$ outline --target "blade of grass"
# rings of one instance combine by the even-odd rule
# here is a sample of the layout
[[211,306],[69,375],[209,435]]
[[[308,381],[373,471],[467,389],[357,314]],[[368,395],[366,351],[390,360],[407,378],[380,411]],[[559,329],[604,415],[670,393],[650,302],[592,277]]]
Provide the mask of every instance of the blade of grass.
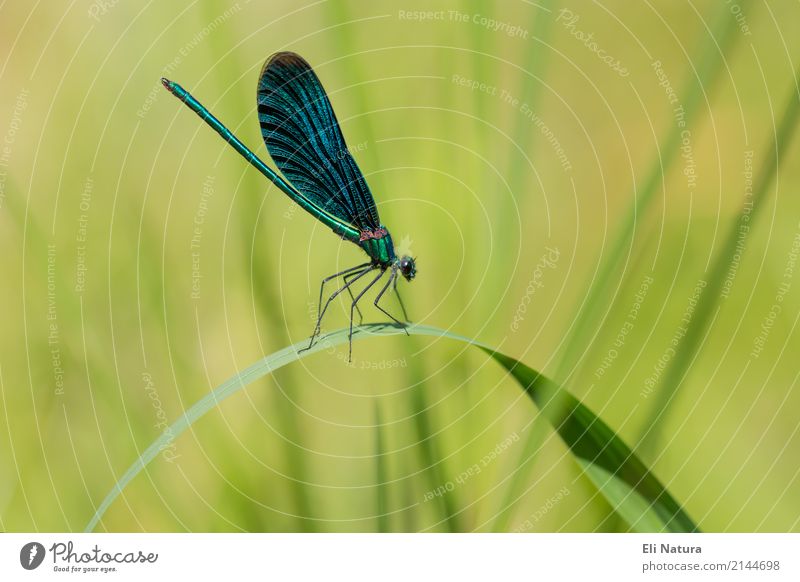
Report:
[[[264,182],[261,176],[254,172],[244,171],[241,180],[241,190],[245,195],[239,197],[239,229],[242,234],[237,242],[242,245],[242,255],[247,261],[247,268],[250,274],[251,294],[254,311],[267,322],[263,329],[270,329],[270,334],[266,338],[269,350],[289,342],[287,327],[281,317],[280,311],[273,307],[281,303],[274,275],[277,271],[273,253],[268,251],[270,245],[261,244],[257,224],[263,208],[275,204],[274,200],[263,202],[264,192],[272,194],[278,190]],[[253,113],[251,119],[255,124],[256,93],[251,82],[246,85],[252,88],[247,96],[236,90],[242,72],[247,70],[239,56],[242,52],[230,49],[240,44],[234,25],[229,23],[216,29],[214,34],[209,36],[208,41],[215,54],[226,54],[225,66],[214,68],[208,73],[214,77],[221,97],[229,90],[240,96],[239,103],[240,111]],[[298,482],[310,482],[306,458],[302,453],[302,438],[296,405],[289,401],[281,389],[280,393],[275,395],[273,402],[279,409],[273,419],[278,434],[284,435],[283,454],[289,472]],[[289,493],[297,515],[311,516],[311,503],[304,487],[295,485],[290,488]],[[203,4],[200,9],[205,21],[212,22],[231,7],[223,2]],[[296,385],[291,368],[272,374],[272,382],[279,387]],[[315,532],[313,520],[301,520],[305,532]]]
[[[740,214],[730,224],[728,235],[710,270],[707,287],[698,299],[694,315],[687,327],[684,337],[667,369],[651,410],[641,444],[642,450],[653,450],[660,438],[662,427],[670,409],[670,405],[675,402],[681,385],[696,354],[696,350],[711,321],[718,312],[722,286],[726,279],[726,273],[737,251],[740,229]],[[749,218],[751,229],[769,194],[769,186],[777,174],[783,157],[797,128],[800,117],[800,92],[795,84],[773,139],[773,147],[768,147],[760,167],[760,171],[754,185]],[[794,79],[800,75],[799,68]]]
[[[545,0],[540,2],[532,24],[532,40],[540,42],[541,50],[528,50],[524,70],[529,74],[524,77],[520,103],[526,103],[530,111],[537,111],[541,100],[542,84],[536,78],[544,78],[551,51],[547,49],[552,32],[553,14],[554,0]],[[528,481],[527,476],[535,462],[546,432],[543,423],[533,422],[526,437],[517,464],[517,472],[511,480],[500,505],[500,512],[492,526],[493,531],[507,531],[513,511],[515,500],[521,496]],[[524,182],[525,172],[530,171],[529,166],[509,151],[507,168],[508,182],[512,192],[528,190]],[[535,159],[534,147],[538,142],[528,124],[517,123],[512,142],[518,144],[529,160]],[[498,229],[499,248],[510,248],[509,235],[511,229]]]
[[602,491],[604,496],[615,510],[609,517],[613,518],[609,524],[608,518],[602,525],[602,531],[621,531],[620,520],[628,523],[631,530],[641,532],[656,532],[665,530],[665,522],[658,513],[652,510],[648,501],[625,482],[598,465],[579,460],[580,465],[598,490]]
[[[565,381],[578,369],[587,346],[591,346],[600,327],[595,325],[601,309],[605,307],[604,318],[613,308],[618,289],[610,289],[622,259],[629,256],[636,226],[641,218],[645,217],[664,175],[677,157],[680,149],[682,127],[673,122],[670,132],[660,148],[661,155],[656,155],[641,187],[634,189],[632,208],[624,215],[628,218],[619,228],[606,259],[603,263],[583,307],[577,305],[577,319],[569,334],[555,378],[560,381]],[[692,127],[697,117],[703,98],[708,99],[714,88],[725,63],[725,58],[738,36],[738,23],[731,16],[727,6],[721,6],[713,32],[704,41],[698,52],[702,59],[694,74],[697,78],[691,78],[684,83],[684,90],[679,94],[687,96],[683,99],[686,127]],[[745,2],[739,2],[744,9]]]
[[[446,481],[443,476],[441,456],[431,435],[435,432],[425,393],[421,390],[412,390],[410,394],[410,403],[413,419],[412,426],[415,432],[415,440],[420,446],[415,448],[423,467],[423,476],[428,481],[429,489],[434,489]],[[356,55],[362,47],[356,47],[354,31],[364,26],[344,2],[328,2],[323,5],[324,14],[331,25],[331,34],[335,41],[336,52],[343,55]],[[457,520],[457,510],[452,496],[438,498],[439,512],[443,517],[442,523],[449,532],[459,531]],[[357,111],[369,111],[374,107],[369,104],[366,92],[368,85],[352,82],[353,88],[348,93],[353,99]],[[425,376],[419,359],[411,358],[405,374],[409,386],[419,386]],[[356,120],[359,138],[364,140],[371,146],[377,143],[374,130],[364,115]],[[346,70],[352,79],[371,79],[374,75],[365,73],[361,64],[365,58],[348,58],[348,66]],[[363,168],[379,167],[378,147],[369,147],[359,154],[358,161]],[[343,86],[350,86],[346,79],[341,81]]]
[[[539,373],[510,357],[496,352],[484,346],[476,344],[508,370],[538,407],[582,466],[589,465],[594,468],[588,474],[599,490],[621,516],[637,531],[654,531],[639,529],[644,524],[660,523],[660,527],[655,531],[690,532],[699,530],[679,504],[673,499],[666,489],[624,442],[600,419],[568,392]],[[635,492],[635,496],[619,494],[623,485]],[[602,479],[605,474],[613,479]]]
[[382,437],[383,425],[380,410],[379,400],[376,399],[374,404],[375,414],[375,458],[377,511],[378,531],[382,533],[390,532],[388,493],[387,461],[384,455],[385,449]]
[[[437,445],[433,436],[436,432],[431,425],[431,418],[423,389],[416,389],[411,391],[410,395],[417,448],[416,447],[424,467],[424,474],[428,481],[429,490],[435,490],[447,481],[444,476],[441,465],[441,455],[437,449]],[[443,518],[441,522],[449,532],[459,532],[458,512],[453,495],[442,495],[438,498],[439,511]],[[415,370],[408,371],[408,376],[413,382],[409,385],[416,386],[422,386],[422,376]]]
[[[411,326],[404,330],[397,326],[385,324],[373,324],[357,327],[353,339],[357,340],[374,335],[394,335],[406,333],[447,338],[476,346],[488,354],[509,371],[551,424],[575,457],[582,462],[597,466],[614,477],[614,486],[600,486],[600,491],[635,529],[641,523],[651,523],[656,517],[663,526],[662,530],[679,532],[699,530],[681,507],[658,480],[613,431],[587,408],[555,383],[525,365],[474,340],[429,326]],[[156,439],[121,477],[99,506],[86,528],[87,533],[92,531],[100,521],[105,512],[127,486],[158,454],[161,450],[194,424],[200,418],[252,382],[290,363],[348,341],[348,329],[341,329],[327,335],[308,351],[298,353],[304,342],[286,347],[255,363],[226,381],[191,407]],[[637,493],[636,497],[620,494],[616,479]],[[636,509],[635,502],[642,509],[646,509],[648,517],[641,515],[636,520],[630,516],[640,514]]]

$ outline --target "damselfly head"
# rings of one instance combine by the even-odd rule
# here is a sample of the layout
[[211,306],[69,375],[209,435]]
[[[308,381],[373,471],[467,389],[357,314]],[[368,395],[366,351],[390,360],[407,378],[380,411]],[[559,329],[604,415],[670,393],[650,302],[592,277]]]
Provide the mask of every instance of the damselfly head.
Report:
[[416,268],[415,259],[407,255],[404,256],[399,259],[399,268],[401,273],[407,281],[411,281],[416,275]]

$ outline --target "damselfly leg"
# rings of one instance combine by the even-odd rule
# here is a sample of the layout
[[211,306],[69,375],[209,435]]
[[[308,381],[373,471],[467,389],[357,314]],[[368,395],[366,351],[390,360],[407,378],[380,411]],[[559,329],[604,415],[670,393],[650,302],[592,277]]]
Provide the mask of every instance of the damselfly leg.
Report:
[[393,279],[393,288],[395,295],[396,295],[402,311],[404,319],[407,323],[410,321],[403,301],[397,287],[397,283],[400,277],[395,275]]
[[[320,301],[317,321],[308,346],[300,351],[305,351],[311,348],[315,340],[321,329],[321,322],[327,309],[330,304],[342,291],[349,290],[349,287],[359,279],[374,268],[371,263],[365,263],[325,278],[322,282],[320,292]],[[324,307],[322,307],[322,296],[325,283],[340,276],[353,274],[354,277],[330,295],[325,303]]]
[[351,304],[349,337],[349,351],[348,362],[352,362],[352,346],[353,324],[354,309],[356,308],[358,302],[363,296],[384,274],[385,270],[381,269],[377,276],[358,294]]
[[[346,290],[351,298],[349,337],[349,350],[348,361],[352,361],[352,341],[355,313],[358,312],[359,318],[363,317],[358,304],[368,290],[372,288],[383,276],[387,269],[373,263],[366,263],[345,270],[325,278],[321,283],[318,310],[318,318],[308,346],[300,350],[301,352],[310,349],[321,332],[321,322],[329,306],[337,296]],[[408,332],[405,328],[407,324],[399,320],[380,305],[380,301],[390,286],[397,294],[404,317],[408,319],[407,312],[397,290],[397,282],[399,275],[397,268],[391,268],[389,278],[379,291],[374,301],[374,305],[394,322],[403,328],[408,336]],[[353,294],[352,285],[366,274],[376,269],[380,271],[357,295]],[[343,285],[332,293],[323,304],[324,287],[326,283],[339,277],[343,279]]]
[[406,324],[400,321],[391,314],[385,309],[379,305],[379,301],[393,282],[395,282],[398,275],[396,269],[392,269],[389,280],[387,282],[383,287],[374,300],[374,304],[378,309],[403,328],[407,335],[409,335],[406,329]]
[[[360,309],[360,307],[356,306],[356,311],[359,317],[359,325],[363,324],[363,315]],[[344,276],[343,279],[344,282],[347,286],[348,278],[352,277],[358,273],[356,272],[350,273]],[[348,287],[347,289],[351,299],[351,301],[355,301],[355,297],[353,293],[352,288]]]

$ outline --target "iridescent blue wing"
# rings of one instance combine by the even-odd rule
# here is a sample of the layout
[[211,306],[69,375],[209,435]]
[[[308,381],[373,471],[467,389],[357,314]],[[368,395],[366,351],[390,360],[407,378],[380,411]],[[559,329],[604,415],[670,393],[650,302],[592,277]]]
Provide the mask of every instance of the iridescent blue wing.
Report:
[[380,221],[373,197],[363,176],[348,149],[336,117],[324,88],[309,64],[299,55],[289,52],[280,52],[268,59],[259,78],[258,89],[258,111],[262,134],[270,154],[278,168],[296,189],[331,214],[349,223],[361,231],[380,228]]

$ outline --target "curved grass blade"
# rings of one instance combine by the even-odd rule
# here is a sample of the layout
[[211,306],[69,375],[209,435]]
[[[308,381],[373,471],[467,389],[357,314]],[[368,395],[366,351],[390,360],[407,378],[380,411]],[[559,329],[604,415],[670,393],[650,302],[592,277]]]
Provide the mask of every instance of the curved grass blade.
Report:
[[[697,527],[659,481],[608,426],[572,396],[553,382],[527,366],[474,340],[433,327],[416,325],[405,328],[388,324],[361,325],[354,330],[353,340],[374,335],[396,335],[405,333],[446,338],[474,345],[488,354],[509,371],[545,416],[571,451],[580,462],[599,468],[588,471],[599,490],[633,529],[644,531],[643,525],[664,524],[658,529],[676,532],[698,531]],[[109,492],[84,530],[91,532],[113,502],[133,479],[169,444],[200,418],[248,384],[294,361],[348,342],[349,329],[340,329],[322,338],[309,351],[297,352],[306,345],[305,341],[282,349],[255,363],[226,381],[192,406],[146,449]],[[597,478],[601,470],[613,476],[613,480]],[[618,481],[625,485],[637,495],[625,494]]]
[[[512,374],[583,466],[589,465],[593,470],[587,471],[590,478],[618,513],[637,531],[654,531],[640,528],[644,524],[661,523],[655,531],[689,532],[700,531],[679,504],[673,499],[666,489],[624,442],[600,419],[568,392],[538,372],[512,358],[483,346],[478,346],[490,355]],[[636,496],[619,494],[623,485],[634,492]],[[612,479],[604,478],[605,473]]]
[[647,532],[670,531],[663,519],[652,508],[651,504],[635,490],[602,467],[579,459],[579,463],[592,483],[599,489],[614,508],[616,513],[612,514],[616,520],[622,519],[629,524],[632,531]]

